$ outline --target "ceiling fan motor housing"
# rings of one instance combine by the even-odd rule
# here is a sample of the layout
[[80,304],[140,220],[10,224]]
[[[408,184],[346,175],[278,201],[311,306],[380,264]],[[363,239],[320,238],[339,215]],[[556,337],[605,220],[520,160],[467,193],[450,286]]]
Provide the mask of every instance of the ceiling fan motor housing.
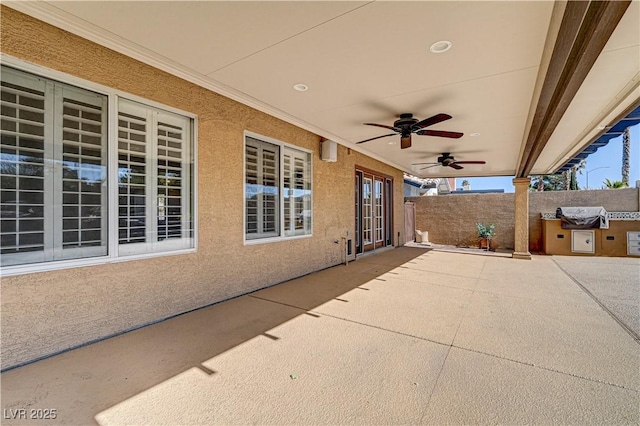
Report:
[[407,135],[412,132],[412,128],[419,120],[413,117],[413,114],[409,113],[403,113],[398,120],[394,122],[394,127],[398,128],[402,130],[403,135]]
[[[440,163],[442,163],[454,161],[454,157],[449,154],[451,153],[443,153],[442,156],[438,157],[437,161]],[[450,160],[452,161],[449,161]]]

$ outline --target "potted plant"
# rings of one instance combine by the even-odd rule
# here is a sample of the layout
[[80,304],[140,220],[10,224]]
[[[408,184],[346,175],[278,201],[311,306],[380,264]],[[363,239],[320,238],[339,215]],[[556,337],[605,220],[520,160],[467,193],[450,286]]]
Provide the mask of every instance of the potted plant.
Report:
[[488,250],[490,247],[490,241],[493,237],[495,233],[495,224],[476,223],[476,227],[478,235],[479,241],[479,248]]

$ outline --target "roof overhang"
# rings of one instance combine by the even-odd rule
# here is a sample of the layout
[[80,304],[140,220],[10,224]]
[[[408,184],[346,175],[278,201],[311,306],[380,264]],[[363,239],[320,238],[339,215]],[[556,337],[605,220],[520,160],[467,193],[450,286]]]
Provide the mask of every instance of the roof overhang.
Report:
[[[609,124],[640,100],[640,1],[505,2],[327,2],[130,2],[108,1],[74,2],[6,2],[7,6],[156,67],[420,177],[475,176],[522,176],[555,172],[587,146],[601,131],[598,126]],[[390,124],[404,111],[421,118],[444,112],[454,117],[432,129],[464,132],[462,139],[415,136],[411,149],[400,149],[398,138],[390,137],[359,145],[355,142],[380,135],[380,129],[362,125],[366,122]],[[474,165],[458,171],[448,167],[416,168],[412,163],[434,161],[441,152],[451,152],[457,160],[487,160],[487,165]],[[453,49],[437,56],[429,52],[429,44],[444,39],[453,41]],[[291,89],[297,83],[306,83],[311,89],[302,93]]]

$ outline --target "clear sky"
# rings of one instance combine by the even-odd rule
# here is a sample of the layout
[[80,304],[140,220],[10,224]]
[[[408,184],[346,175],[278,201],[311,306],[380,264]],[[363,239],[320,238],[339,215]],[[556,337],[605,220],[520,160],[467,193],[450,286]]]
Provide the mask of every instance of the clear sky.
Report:
[[[582,170],[582,174],[578,174],[578,184],[581,189],[587,189],[587,171],[588,173],[588,185],[590,189],[599,189],[604,186],[603,182],[607,178],[612,181],[621,180],[622,154],[622,136],[613,139],[604,147],[599,148],[597,152],[589,156],[586,161],[586,168]],[[461,182],[465,179],[469,181],[472,189],[502,189],[506,192],[514,192],[512,181],[513,177],[493,177],[489,178],[467,177],[457,178],[456,183],[458,188],[462,187]],[[635,187],[635,181],[640,179],[640,125],[631,127],[630,183],[630,187]]]

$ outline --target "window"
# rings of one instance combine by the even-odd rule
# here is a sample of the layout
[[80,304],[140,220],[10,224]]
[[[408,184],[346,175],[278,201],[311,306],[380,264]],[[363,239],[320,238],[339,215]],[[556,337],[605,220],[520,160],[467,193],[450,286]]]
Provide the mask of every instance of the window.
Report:
[[[1,152],[0,156],[1,194],[1,263],[2,267],[95,257],[112,257],[193,248],[193,157],[192,119],[186,117],[122,99],[117,103],[118,117],[109,117],[109,96],[30,74],[3,66],[1,86]],[[118,135],[109,135],[110,120],[117,120]],[[109,160],[111,152],[118,157],[117,168],[109,169]],[[118,218],[118,229],[109,229],[109,219],[112,215]],[[119,201],[109,206],[110,191],[115,192],[112,199]],[[116,174],[117,184],[109,185]]]
[[284,208],[284,230],[285,236],[307,235],[311,233],[311,157],[309,153],[285,147],[283,155],[283,175],[284,182],[283,186]]
[[107,212],[106,97],[101,95],[3,68],[1,88],[2,107],[1,154],[0,172],[2,181],[1,230],[2,265],[9,265],[107,255]]
[[252,240],[310,235],[312,215],[311,204],[311,153],[279,143],[263,141],[251,136],[246,136],[245,141],[245,240]]
[[280,195],[279,164],[280,150],[279,146],[247,137],[246,142],[246,235],[247,239],[274,237],[279,236],[280,232],[279,225],[279,205]]
[[133,254],[192,247],[191,187],[190,122],[188,118],[156,109],[137,103],[121,99],[119,103],[118,124],[118,230],[119,254]]

